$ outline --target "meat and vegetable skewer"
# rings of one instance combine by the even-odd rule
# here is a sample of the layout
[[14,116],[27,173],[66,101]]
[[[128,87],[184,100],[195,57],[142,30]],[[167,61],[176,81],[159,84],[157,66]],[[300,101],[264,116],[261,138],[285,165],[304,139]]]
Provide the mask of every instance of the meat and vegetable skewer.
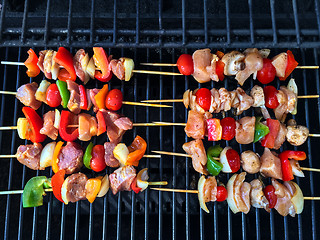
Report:
[[[264,208],[268,213],[273,207],[281,216],[285,216],[289,215],[293,217],[297,214],[301,214],[304,207],[304,200],[320,200],[320,197],[304,197],[300,187],[294,182],[290,181],[286,181],[282,184],[272,178],[271,180],[272,184],[270,185],[264,186],[263,182],[259,179],[255,179],[250,182],[245,182],[246,172],[241,172],[243,173],[233,175],[228,181],[226,188],[227,192],[222,194],[227,201],[229,206],[233,213],[242,212],[246,214],[250,211],[251,206],[258,208]],[[172,192],[194,193],[198,194],[199,203],[201,208],[208,213],[210,213],[206,205],[206,202],[215,201],[219,199],[217,182],[214,177],[205,178],[202,174],[198,182],[198,190],[171,189],[165,188],[151,188],[152,190]]]
[[96,79],[102,82],[109,82],[114,74],[120,80],[129,81],[134,73],[171,75],[181,75],[178,73],[141,70],[134,70],[134,62],[132,59],[123,57],[119,59],[112,59],[112,56],[108,56],[102,47],[93,47],[94,54],[91,59],[84,49],[79,49],[74,56],[64,47],[59,47],[58,51],[50,50],[43,50],[39,52],[39,58],[31,48],[28,52],[29,58],[23,63],[17,62],[1,61],[1,64],[14,65],[25,65],[28,69],[26,73],[30,77],[36,77],[42,71],[47,79],[58,79],[63,81],[68,80],[76,81],[77,76],[85,85],[90,79]]
[[224,88],[216,89],[214,88],[210,90],[205,88],[196,89],[195,91],[188,90],[183,94],[183,99],[169,100],[146,100],[141,102],[183,102],[186,108],[202,113],[208,112],[213,113],[225,112],[234,109],[236,115],[240,115],[246,110],[252,107],[257,107],[261,108],[261,111],[265,118],[270,118],[270,115],[266,108],[273,109],[275,115],[278,120],[284,121],[288,113],[295,115],[297,112],[297,104],[298,98],[319,98],[319,95],[302,96],[298,96],[298,90],[294,80],[292,78],[286,87],[282,85],[279,90],[272,86],[267,86],[263,88],[257,85],[252,88],[249,95],[240,87],[233,91],[229,91]]
[[187,154],[167,152],[163,151],[152,151],[152,153],[187,157],[191,157],[194,170],[202,174],[217,176],[220,172],[229,173],[235,173],[240,170],[241,164],[243,170],[251,174],[259,173],[265,177],[271,177],[285,181],[289,181],[293,179],[294,175],[300,177],[304,177],[302,170],[313,171],[320,171],[319,169],[306,168],[300,167],[299,161],[306,159],[306,154],[301,151],[296,151],[288,150],[278,154],[265,147],[264,153],[260,156],[252,151],[248,150],[240,154],[230,147],[222,148],[218,145],[211,147],[206,152],[202,140],[194,140],[182,145]]
[[35,207],[43,205],[43,195],[47,192],[52,191],[54,195],[57,199],[65,204],[87,199],[91,203],[95,202],[96,197],[104,197],[111,188],[113,195],[120,191],[133,191],[137,193],[144,191],[149,185],[167,185],[167,181],[148,182],[148,169],[144,167],[137,175],[135,167],[129,166],[125,166],[115,170],[111,175],[100,176],[92,178],[88,178],[84,173],[74,173],[65,178],[66,171],[61,170],[54,174],[51,179],[44,176],[39,176],[31,178],[26,184],[23,191],[14,191],[0,192],[0,195],[7,194],[14,194],[23,193],[23,207]]
[[258,79],[263,84],[267,84],[273,81],[276,76],[283,82],[292,72],[295,68],[306,69],[318,69],[320,66],[299,66],[292,53],[290,50],[279,54],[270,59],[268,57],[270,53],[269,49],[248,48],[242,53],[238,51],[232,51],[225,54],[221,51],[217,51],[216,54],[212,54],[210,49],[201,49],[194,52],[192,56],[187,54],[182,54],[178,59],[176,64],[158,63],[141,63],[141,65],[158,66],[177,66],[179,71],[183,75],[192,75],[200,84],[212,80],[217,82],[219,81],[223,81],[225,76],[231,76],[235,75],[235,78],[241,86],[252,74],[254,79]]
[[73,142],[69,142],[64,146],[62,141],[56,142],[50,142],[43,147],[40,143],[37,143],[19,146],[15,155],[0,155],[0,158],[16,158],[20,163],[33,170],[43,170],[47,167],[51,167],[54,172],[64,169],[68,175],[80,170],[83,165],[87,168],[97,172],[104,170],[107,166],[115,168],[116,167],[129,165],[138,166],[139,162],[143,157],[154,158],[160,158],[160,155],[145,155],[147,144],[144,139],[139,136],[137,136],[129,147],[125,146],[123,143],[105,142],[104,145],[94,145],[90,143],[84,152],[83,148],[77,143]]
[[123,93],[118,89],[113,89],[109,91],[108,85],[106,83],[102,89],[86,89],[83,85],[79,85],[69,79],[65,82],[59,80],[55,83],[52,84],[44,79],[40,84],[40,86],[35,82],[25,84],[18,88],[17,92],[0,91],[0,93],[5,94],[16,95],[17,99],[23,104],[37,110],[41,105],[43,103],[47,104],[51,107],[57,107],[61,104],[64,108],[68,108],[72,112],[77,114],[81,112],[81,110],[90,110],[92,106],[95,112],[101,109],[108,109],[114,111],[118,111],[122,106],[122,104],[155,107],[172,107],[172,106],[157,104],[149,104],[137,102],[123,101]]

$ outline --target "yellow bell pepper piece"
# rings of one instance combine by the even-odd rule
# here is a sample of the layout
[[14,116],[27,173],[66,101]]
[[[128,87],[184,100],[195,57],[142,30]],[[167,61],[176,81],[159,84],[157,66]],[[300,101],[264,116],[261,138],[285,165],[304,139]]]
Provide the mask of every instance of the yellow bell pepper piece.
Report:
[[62,140],[61,142],[60,140],[56,145],[53,156],[52,161],[52,169],[54,173],[58,172],[60,170],[58,164],[58,156],[60,152],[61,148],[63,144]]
[[97,196],[100,190],[101,186],[101,178],[97,177],[98,178],[92,178],[88,180],[87,180],[85,188],[86,188],[86,196],[87,200],[91,203],[93,203]]

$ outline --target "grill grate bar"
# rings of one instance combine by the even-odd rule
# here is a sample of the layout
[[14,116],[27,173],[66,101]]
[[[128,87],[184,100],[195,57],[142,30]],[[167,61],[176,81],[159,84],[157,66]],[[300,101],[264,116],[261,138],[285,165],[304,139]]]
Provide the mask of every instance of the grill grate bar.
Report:
[[298,17],[298,13],[296,0],[292,0],[293,10],[294,19],[296,32],[296,37],[297,45],[299,46],[301,42],[300,35],[300,30]]
[[275,15],[275,0],[270,0],[271,17],[272,23],[273,40],[273,44],[276,45],[278,41],[277,36],[276,18]]
[[249,11],[250,25],[250,40],[253,45],[255,41],[254,40],[254,23],[252,9],[252,0],[248,0]]
[[315,10],[317,21],[319,36],[320,39],[320,18],[319,5],[319,1],[317,0],[315,0]]
[[205,38],[204,43],[207,44],[208,44],[208,26],[207,11],[207,0],[204,0],[203,6],[204,10],[204,40]]
[[90,24],[90,44],[94,45],[92,44],[94,44],[95,32],[94,26],[95,14],[95,0],[92,0],[91,5],[91,9]]
[[23,17],[22,26],[21,39],[21,43],[24,43],[25,41],[25,35],[27,24],[28,9],[29,7],[29,0],[25,0],[24,7],[25,5],[24,10]]
[[5,14],[7,7],[7,1],[5,0],[2,1],[2,6],[0,18],[0,40],[2,40],[3,31],[3,27],[5,19]]
[[186,24],[185,9],[185,0],[182,0],[182,11],[181,9],[182,13],[182,44],[183,46],[186,45]]
[[117,0],[114,0],[113,18],[113,44],[116,44],[117,34]]
[[50,9],[51,4],[51,0],[47,0],[46,16],[45,20],[45,24],[44,39],[45,46],[47,45],[49,37],[49,27],[50,19],[50,15],[51,7]]
[[229,46],[231,42],[231,35],[230,20],[230,15],[229,0],[226,0],[226,26],[227,40],[226,45],[228,45]]

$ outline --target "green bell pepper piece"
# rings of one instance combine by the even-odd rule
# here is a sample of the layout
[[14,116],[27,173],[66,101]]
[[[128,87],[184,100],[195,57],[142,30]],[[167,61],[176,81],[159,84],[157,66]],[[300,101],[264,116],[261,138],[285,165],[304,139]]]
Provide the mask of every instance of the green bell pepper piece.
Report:
[[220,172],[222,170],[223,166],[220,162],[215,159],[219,157],[223,149],[220,145],[216,145],[209,148],[208,147],[207,154],[207,169],[210,174],[214,176],[217,176]]
[[26,184],[23,191],[23,206],[24,208],[29,207],[33,207],[42,206],[43,204],[43,195],[45,195],[44,187],[44,183],[47,181],[47,177],[43,176],[37,176],[32,178],[26,183]]
[[254,139],[253,143],[256,143],[257,142],[269,133],[270,131],[268,127],[260,122],[262,118],[263,117],[257,117],[256,119],[255,126],[255,130]]
[[70,92],[67,87],[67,83],[63,81],[57,80],[56,82],[58,89],[59,90],[62,101],[62,106],[65,108],[67,108],[68,102],[70,98]]
[[93,144],[94,143],[90,142],[86,149],[86,150],[84,154],[83,161],[85,166],[89,169],[91,169],[90,164],[90,160],[91,162],[92,154]]
[[47,189],[52,188],[51,182],[51,178],[48,178],[50,179],[46,179],[48,180],[44,182],[44,188]]

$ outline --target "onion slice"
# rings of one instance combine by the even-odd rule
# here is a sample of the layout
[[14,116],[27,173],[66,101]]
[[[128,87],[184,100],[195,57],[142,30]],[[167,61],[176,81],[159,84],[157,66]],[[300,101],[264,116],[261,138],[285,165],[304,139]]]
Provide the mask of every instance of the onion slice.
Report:
[[102,179],[101,182],[101,186],[99,191],[97,197],[102,197],[106,195],[109,189],[109,178],[107,173]]
[[[296,84],[294,79],[292,77],[288,83],[287,88],[295,94],[297,98],[298,94],[298,88]],[[297,113],[297,99],[296,97],[295,105],[293,112],[292,110],[291,113],[292,115],[296,115]]]
[[68,178],[66,178],[63,183],[61,189],[61,197],[64,203],[67,205],[69,201],[68,200],[67,196],[67,192]]
[[291,184],[293,184],[296,190],[292,198],[291,197],[291,201],[295,209],[296,214],[301,214],[303,210],[304,206],[304,199],[303,194],[299,186],[294,182],[290,181]]
[[227,173],[232,173],[232,171],[229,164],[227,158],[226,153],[229,149],[233,149],[230,147],[225,147],[221,153],[220,156],[220,161],[223,165],[223,167],[221,171]]
[[206,179],[204,175],[202,175],[199,180],[198,183],[198,198],[200,206],[205,212],[210,213],[210,212],[207,207],[205,202],[204,193],[204,188]]
[[148,185],[149,185],[147,181],[149,178],[148,174],[147,172],[148,168],[145,168],[141,170],[137,175],[137,186],[142,189],[141,190],[140,192],[145,191],[143,190],[147,189]]
[[121,59],[125,60],[123,62],[125,73],[125,81],[129,81],[131,78],[133,74],[134,66],[134,61],[132,59],[128,58],[120,58],[121,61]]
[[234,174],[229,180],[227,184],[227,189],[228,193],[227,202],[229,207],[232,211],[235,214],[239,212],[241,210],[239,210],[235,201],[234,194],[234,183],[238,175],[239,174]]
[[60,113],[58,109],[55,109],[55,114],[54,127],[57,129],[59,129],[60,123]]
[[52,165],[52,160],[54,151],[56,146],[56,142],[50,142],[44,147],[41,153],[40,160],[40,169],[44,169]]

